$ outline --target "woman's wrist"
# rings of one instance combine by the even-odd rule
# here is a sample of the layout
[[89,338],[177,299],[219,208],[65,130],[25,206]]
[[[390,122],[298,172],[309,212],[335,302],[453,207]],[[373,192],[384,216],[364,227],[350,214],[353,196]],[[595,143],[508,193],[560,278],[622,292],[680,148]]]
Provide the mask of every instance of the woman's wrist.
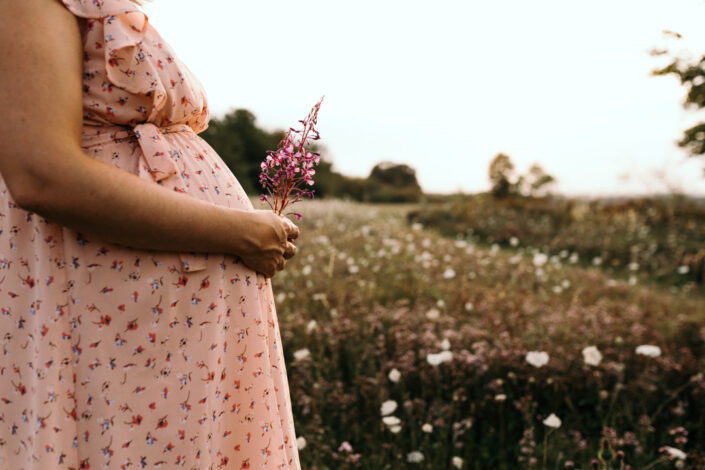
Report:
[[252,212],[247,210],[227,208],[223,208],[225,213],[222,220],[226,220],[230,227],[224,235],[223,240],[223,252],[238,256],[243,256],[256,252],[259,248],[259,229],[258,219],[254,217]]

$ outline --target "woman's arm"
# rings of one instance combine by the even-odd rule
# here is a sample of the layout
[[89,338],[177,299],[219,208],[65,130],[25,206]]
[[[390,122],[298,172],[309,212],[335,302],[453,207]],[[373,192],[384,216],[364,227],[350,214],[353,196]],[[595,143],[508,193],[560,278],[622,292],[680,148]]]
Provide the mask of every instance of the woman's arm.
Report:
[[3,114],[0,126],[0,171],[15,202],[22,208],[39,214],[59,224],[83,233],[94,235],[106,241],[138,248],[173,251],[191,251],[239,254],[255,263],[257,258],[267,256],[272,267],[282,265],[282,255],[293,256],[295,249],[286,239],[298,236],[297,226],[268,211],[247,211],[222,207],[175,192],[88,156],[81,149],[82,105],[82,46],[78,22],[74,15],[56,0],[2,1],[3,13],[0,17],[0,108]]

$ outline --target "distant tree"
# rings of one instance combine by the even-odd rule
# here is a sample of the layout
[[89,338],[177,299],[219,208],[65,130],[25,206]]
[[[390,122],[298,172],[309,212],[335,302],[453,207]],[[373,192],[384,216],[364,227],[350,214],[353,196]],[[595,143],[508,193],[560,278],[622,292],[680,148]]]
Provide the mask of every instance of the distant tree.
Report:
[[490,192],[495,198],[506,198],[512,196],[538,196],[544,194],[548,194],[548,188],[556,181],[554,177],[548,174],[538,163],[534,163],[529,169],[526,175],[520,175],[515,172],[515,167],[509,156],[499,152],[490,163],[489,170],[489,178],[492,185]]
[[417,180],[415,170],[411,167],[405,164],[399,164],[388,161],[383,161],[373,167],[365,185],[364,196],[364,200],[372,202],[415,202],[419,201],[423,193],[421,188]]
[[524,179],[528,187],[528,194],[531,196],[536,196],[540,195],[545,191],[556,181],[554,177],[546,173],[542,167],[537,163],[535,163],[529,168],[528,173]]
[[520,181],[512,182],[515,176],[514,172],[515,168],[509,156],[499,152],[492,160],[489,167],[489,178],[492,185],[491,194],[496,198],[505,198],[516,193],[516,184]]
[[374,166],[368,178],[374,180],[400,188],[405,187],[411,187],[420,188],[416,176],[415,170],[406,164],[398,164],[388,161],[384,161]]
[[[671,62],[667,66],[652,71],[652,75],[656,76],[675,75],[687,90],[687,95],[683,105],[686,108],[705,109],[705,54],[698,59],[688,60],[675,56],[666,49],[652,49],[651,56],[669,55]],[[690,156],[705,156],[705,121],[700,123],[684,131],[684,135],[677,145],[686,149]],[[681,39],[681,34],[670,31],[664,31],[664,35],[668,38]]]

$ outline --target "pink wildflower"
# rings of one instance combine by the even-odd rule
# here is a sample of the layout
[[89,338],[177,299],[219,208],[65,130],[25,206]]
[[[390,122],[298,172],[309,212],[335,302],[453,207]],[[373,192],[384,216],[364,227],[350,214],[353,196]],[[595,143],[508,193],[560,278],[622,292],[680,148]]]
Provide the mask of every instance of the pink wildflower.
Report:
[[[261,194],[261,201],[268,204],[279,216],[287,206],[301,200],[305,195],[312,199],[314,191],[300,188],[301,184],[313,185],[314,181],[312,177],[315,173],[314,166],[320,163],[320,154],[306,149],[308,140],[319,140],[319,134],[314,127],[317,122],[317,115],[324,96],[319,101],[311,110],[307,118],[298,122],[303,123],[303,129],[299,130],[291,128],[285,138],[281,141],[277,150],[268,152],[267,156],[261,164],[260,182],[269,194]],[[290,212],[284,215],[293,214],[299,221],[303,216],[296,212]]]

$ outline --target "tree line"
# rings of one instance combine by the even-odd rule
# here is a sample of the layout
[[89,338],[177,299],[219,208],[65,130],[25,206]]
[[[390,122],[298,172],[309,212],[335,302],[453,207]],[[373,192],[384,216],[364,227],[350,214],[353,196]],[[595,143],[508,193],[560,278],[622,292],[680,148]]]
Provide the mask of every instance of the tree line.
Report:
[[[264,191],[259,182],[260,166],[268,151],[276,149],[287,133],[281,130],[270,132],[258,127],[255,115],[247,109],[235,109],[220,118],[214,117],[210,120],[208,128],[200,134],[220,156],[236,177],[249,196],[257,196]],[[312,149],[322,154],[314,176],[314,197],[319,198],[329,198],[350,199],[362,202],[388,202],[393,203],[420,202],[425,195],[417,180],[415,170],[407,164],[383,161],[374,166],[367,177],[350,177],[336,171],[320,146],[314,143]],[[490,193],[497,198],[516,196],[541,196],[550,195],[548,190],[555,181],[554,177],[546,173],[538,164],[534,164],[525,175],[518,175],[509,156],[499,152],[489,164]]]
[[[259,182],[260,164],[266,156],[267,150],[275,150],[286,135],[285,131],[279,130],[269,132],[257,126],[255,114],[245,109],[235,109],[220,118],[212,117],[208,128],[199,135],[216,151],[237,178],[248,195],[259,195],[264,191]],[[331,198],[350,199],[362,202],[419,202],[424,193],[417,180],[415,170],[408,165],[386,161],[378,163],[365,178],[346,176],[335,170],[319,146],[314,144],[312,149],[321,153],[321,159],[315,170],[313,191],[316,198]]]

